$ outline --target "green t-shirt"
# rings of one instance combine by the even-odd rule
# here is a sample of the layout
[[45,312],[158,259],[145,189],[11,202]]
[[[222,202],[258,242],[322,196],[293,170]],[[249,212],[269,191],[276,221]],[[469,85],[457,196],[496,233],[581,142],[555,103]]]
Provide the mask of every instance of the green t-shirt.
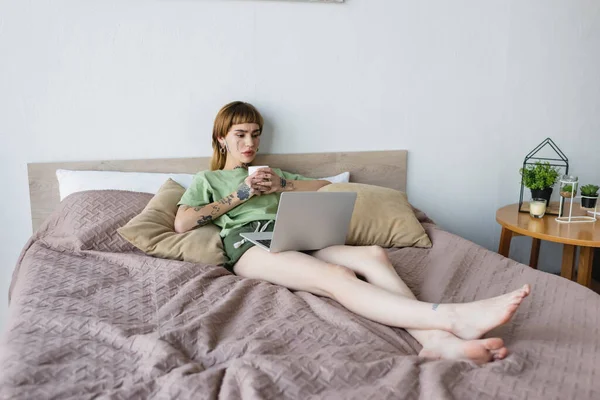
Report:
[[[219,200],[233,193],[248,176],[248,170],[241,168],[231,170],[202,171],[196,174],[191,184],[182,197],[178,204],[195,207],[199,207]],[[229,212],[214,220],[213,223],[221,228],[221,237],[225,237],[232,230],[256,220],[275,220],[280,198],[280,192],[266,195],[256,196],[230,210]],[[276,174],[288,180],[315,180],[303,176],[282,171],[277,168],[271,168]]]

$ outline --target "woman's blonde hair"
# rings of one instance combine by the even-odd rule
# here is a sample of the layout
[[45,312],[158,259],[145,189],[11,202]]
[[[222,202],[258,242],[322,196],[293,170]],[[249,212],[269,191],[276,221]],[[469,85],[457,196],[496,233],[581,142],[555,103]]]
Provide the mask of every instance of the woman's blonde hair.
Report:
[[223,169],[225,165],[227,152],[221,154],[221,148],[218,139],[225,137],[233,125],[248,123],[255,123],[259,125],[259,129],[262,131],[264,122],[263,118],[256,108],[250,104],[239,101],[235,101],[224,106],[218,113],[215,119],[214,124],[212,138],[213,156],[211,162],[211,170],[218,170]]

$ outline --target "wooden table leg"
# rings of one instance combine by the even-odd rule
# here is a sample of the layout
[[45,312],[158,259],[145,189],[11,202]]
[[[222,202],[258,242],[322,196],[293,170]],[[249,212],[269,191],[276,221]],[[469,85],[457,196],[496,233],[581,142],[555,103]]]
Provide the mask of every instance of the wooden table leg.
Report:
[[508,229],[504,227],[502,229],[500,240],[498,253],[503,256],[505,257],[509,257],[510,248],[512,236],[513,236],[513,232]]
[[581,247],[579,259],[578,270],[578,275],[577,279],[578,283],[589,288],[591,285],[592,267],[594,251],[594,248],[590,247]]
[[533,269],[537,269],[541,240],[536,238],[532,238],[532,243],[530,255],[530,259],[529,266],[533,268]]
[[573,280],[573,274],[575,262],[575,258],[576,246],[564,244],[563,246],[562,263],[561,272],[561,276],[569,280]]

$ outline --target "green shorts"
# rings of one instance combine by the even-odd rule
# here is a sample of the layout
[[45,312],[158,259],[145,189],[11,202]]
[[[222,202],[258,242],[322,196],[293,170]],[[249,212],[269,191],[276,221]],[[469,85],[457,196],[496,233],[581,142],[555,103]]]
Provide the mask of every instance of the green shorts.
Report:
[[[225,252],[229,260],[223,265],[226,269],[233,273],[234,266],[246,251],[255,245],[241,237],[239,233],[254,232],[258,230],[260,231],[268,221],[254,221],[249,223],[231,231],[223,240],[222,238]],[[272,232],[273,230],[275,221],[271,221],[263,232]],[[237,248],[235,248],[234,244],[242,244]]]

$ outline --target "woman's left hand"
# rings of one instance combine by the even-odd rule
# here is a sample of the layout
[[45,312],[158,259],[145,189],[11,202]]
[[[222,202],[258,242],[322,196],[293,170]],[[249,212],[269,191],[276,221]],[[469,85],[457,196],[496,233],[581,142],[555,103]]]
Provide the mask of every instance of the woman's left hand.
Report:
[[255,181],[256,185],[260,188],[261,194],[269,194],[284,191],[287,183],[285,179],[276,174],[271,168],[262,168],[257,171],[257,176]]

